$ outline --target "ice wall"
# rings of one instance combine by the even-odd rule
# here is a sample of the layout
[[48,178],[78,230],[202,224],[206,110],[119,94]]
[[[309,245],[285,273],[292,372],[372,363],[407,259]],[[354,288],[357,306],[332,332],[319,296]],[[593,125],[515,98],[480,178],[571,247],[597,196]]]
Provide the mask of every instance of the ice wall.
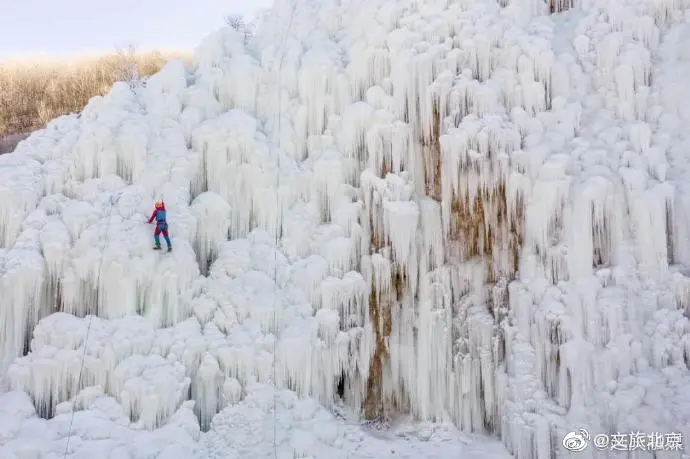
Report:
[[[683,193],[690,177],[683,156],[686,94],[671,84],[672,70],[686,58],[661,45],[661,37],[684,44],[684,6],[655,2],[583,2],[562,16],[549,16],[547,4],[521,1],[319,2],[318,7],[305,0],[277,5],[252,43],[230,29],[217,32],[200,46],[191,70],[173,62],[139,88],[117,85],[107,96],[93,99],[81,115],[59,119],[0,159],[0,353],[10,388],[28,393],[41,416],[49,417],[80,393],[95,387],[116,400],[134,425],[148,430],[161,426],[190,399],[202,430],[213,429],[213,415],[246,399],[262,383],[312,396],[329,408],[340,399],[369,419],[403,411],[429,421],[450,417],[461,429],[498,434],[517,459],[561,455],[560,439],[566,431],[585,427],[594,432],[690,432],[689,299],[688,203]],[[154,197],[165,198],[176,249],[171,255],[150,252],[151,234],[145,220]]]

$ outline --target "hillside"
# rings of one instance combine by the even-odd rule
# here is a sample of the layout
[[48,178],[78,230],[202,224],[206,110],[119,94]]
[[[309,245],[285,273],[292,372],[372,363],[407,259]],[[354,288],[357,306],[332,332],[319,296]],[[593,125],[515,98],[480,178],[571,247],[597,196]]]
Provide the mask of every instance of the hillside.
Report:
[[137,54],[134,48],[96,57],[68,58],[60,60],[0,61],[0,150],[0,154],[13,150],[17,143],[34,130],[44,128],[49,121],[59,116],[81,112],[92,97],[105,95],[115,82],[138,77],[144,78],[158,72],[169,59],[186,59],[184,53],[172,53],[150,52]]
[[[690,243],[689,156],[690,88],[681,77],[690,67],[690,17],[683,2],[581,0],[565,11],[537,0],[383,1],[294,0],[281,3],[263,17],[251,42],[229,27],[212,34],[196,49],[193,66],[171,62],[139,88],[117,83],[105,96],[93,98],[80,114],[58,118],[0,159],[0,361],[6,393],[0,394],[0,448],[8,457],[213,458],[499,458],[570,457],[561,444],[566,433],[585,427],[592,435],[633,432],[690,434]],[[153,227],[145,223],[155,198],[165,199],[175,249],[170,254],[151,251]],[[581,457],[688,458],[688,453],[649,443],[645,451],[623,452],[587,447]],[[359,420],[392,426],[390,431],[375,434]]]

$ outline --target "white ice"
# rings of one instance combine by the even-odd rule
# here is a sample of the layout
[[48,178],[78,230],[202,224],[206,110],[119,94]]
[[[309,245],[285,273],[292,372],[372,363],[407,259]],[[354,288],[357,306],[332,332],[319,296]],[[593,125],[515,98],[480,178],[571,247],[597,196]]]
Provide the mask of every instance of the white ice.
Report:
[[[679,432],[690,442],[690,133],[690,51],[690,14],[685,2],[638,0],[582,0],[564,13],[550,14],[545,2],[530,0],[387,1],[292,0],[278,3],[260,18],[257,35],[250,40],[228,27],[211,35],[198,47],[192,67],[174,61],[140,85],[116,84],[106,96],[93,98],[81,114],[58,118],[0,158],[0,458],[238,458],[533,458],[568,457],[560,442],[567,432],[584,428],[594,433]],[[151,204],[157,197],[166,200],[174,252],[152,252]],[[366,406],[374,406],[383,430],[361,423]],[[614,452],[589,449],[581,457],[609,457]],[[658,452],[656,457],[688,458],[688,452]],[[637,451],[629,457],[652,458],[652,452]]]

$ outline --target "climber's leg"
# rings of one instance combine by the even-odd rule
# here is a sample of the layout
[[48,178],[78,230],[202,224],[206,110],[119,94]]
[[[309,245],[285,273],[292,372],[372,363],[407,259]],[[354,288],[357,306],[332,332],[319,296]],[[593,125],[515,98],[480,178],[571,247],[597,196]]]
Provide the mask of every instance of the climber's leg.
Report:
[[160,248],[161,244],[160,242],[160,238],[161,230],[157,226],[154,232],[154,236],[155,246],[156,248]]
[[[168,231],[167,229],[161,231],[163,235],[167,245],[167,246],[169,250],[172,246]],[[160,245],[160,244],[161,243],[157,244]]]

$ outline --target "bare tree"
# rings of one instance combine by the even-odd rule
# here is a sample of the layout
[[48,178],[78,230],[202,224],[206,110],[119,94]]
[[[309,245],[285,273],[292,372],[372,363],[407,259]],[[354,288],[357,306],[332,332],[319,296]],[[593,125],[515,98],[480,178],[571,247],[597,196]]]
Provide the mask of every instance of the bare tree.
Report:
[[231,14],[226,16],[225,17],[225,21],[227,25],[237,31],[243,30],[245,23],[243,16],[238,14]]
[[132,88],[139,79],[139,74],[137,56],[137,49],[135,44],[129,44],[123,47],[117,47],[116,52],[118,63],[119,81],[127,82]]
[[243,16],[239,14],[232,14],[225,16],[225,21],[228,26],[235,30],[243,35],[244,44],[247,45],[252,38],[254,34],[253,26],[245,20]]

